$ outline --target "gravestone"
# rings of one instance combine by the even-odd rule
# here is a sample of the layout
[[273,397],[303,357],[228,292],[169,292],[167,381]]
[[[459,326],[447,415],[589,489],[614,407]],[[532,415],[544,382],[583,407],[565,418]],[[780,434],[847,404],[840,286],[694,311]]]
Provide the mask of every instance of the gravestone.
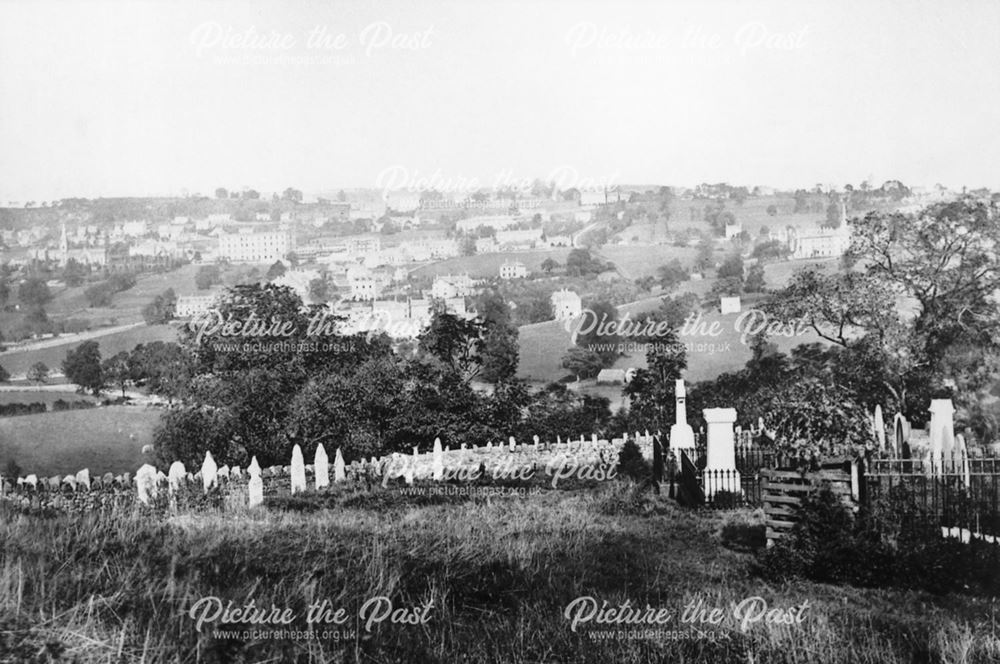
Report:
[[91,480],[90,476],[89,469],[81,469],[76,475],[76,481],[78,485],[84,487],[89,491],[91,487]]
[[432,470],[432,476],[435,481],[440,481],[443,479],[444,467],[443,453],[440,438],[435,438],[433,449]]
[[217,466],[210,452],[206,452],[206,456],[201,469],[201,477],[203,485],[203,490],[206,494],[217,482]]
[[328,487],[330,482],[329,475],[329,463],[328,456],[322,443],[318,443],[314,458],[315,480],[315,487],[318,490]]
[[955,410],[951,399],[932,399],[930,405],[929,410],[931,414],[931,418],[929,426],[930,444],[930,452],[934,463],[940,465],[944,459],[949,458],[954,448],[954,422],[953,417]]
[[291,479],[290,489],[292,494],[306,491],[306,486],[305,469],[303,455],[299,444],[293,446],[290,471],[290,481]]
[[[334,469],[334,482],[339,483],[344,482],[346,478],[345,465],[341,450],[338,446],[335,454]],[[372,463],[376,463],[374,458],[372,458]]]
[[228,465],[224,465],[218,469],[217,474],[217,478],[221,480],[222,479],[228,480],[230,475],[230,469]]
[[874,424],[876,440],[878,441],[879,450],[884,452],[886,448],[886,434],[885,423],[882,409],[880,405],[876,405],[874,413]]
[[671,427],[669,439],[670,449],[675,452],[682,449],[694,450],[695,446],[695,441],[693,429],[686,421],[686,388],[683,380],[675,380],[675,403],[676,409],[675,422]]
[[509,450],[510,452],[514,452],[516,447],[516,441],[514,436],[510,436],[509,439]]
[[172,494],[177,492],[182,482],[186,481],[186,470],[184,464],[179,461],[174,461],[168,469],[168,491]]
[[144,464],[137,471],[135,477],[136,491],[137,499],[140,503],[148,505],[157,494],[156,475],[156,468],[148,464]]
[[704,472],[704,485],[706,498],[711,498],[716,492],[724,490],[739,494],[741,490],[741,478],[735,464],[735,446],[733,426],[738,415],[734,408],[711,408],[702,410],[708,427],[707,438],[707,460]]
[[263,485],[260,468],[255,455],[247,469],[249,478],[248,485],[248,504],[250,508],[262,505],[263,501]]

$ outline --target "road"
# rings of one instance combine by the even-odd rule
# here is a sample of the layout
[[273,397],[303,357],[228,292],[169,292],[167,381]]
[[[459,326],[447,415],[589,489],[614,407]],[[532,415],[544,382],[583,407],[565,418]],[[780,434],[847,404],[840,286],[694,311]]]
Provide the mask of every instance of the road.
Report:
[[10,346],[0,353],[0,357],[70,344],[75,344],[92,339],[96,339],[113,334],[130,330],[145,325],[145,323],[135,323],[104,328],[73,334],[63,334],[56,337]]

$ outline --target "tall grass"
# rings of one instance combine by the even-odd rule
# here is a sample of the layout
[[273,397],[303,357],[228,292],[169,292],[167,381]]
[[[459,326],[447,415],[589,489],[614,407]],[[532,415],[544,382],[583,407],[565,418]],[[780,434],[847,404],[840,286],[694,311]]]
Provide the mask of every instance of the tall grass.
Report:
[[[0,526],[0,662],[517,662],[955,662],[991,662],[1000,652],[995,600],[847,588],[800,582],[769,586],[751,574],[752,559],[742,538],[735,546],[730,535],[753,526],[755,515],[703,514],[679,510],[667,499],[637,492],[634,485],[615,481],[596,490],[575,490],[496,498],[471,498],[416,505],[394,488],[337,488],[322,496],[270,501],[267,509],[251,511],[239,507],[183,509],[178,514],[123,506],[95,515],[46,517],[6,513]],[[292,608],[301,619],[310,603],[324,599],[353,613],[367,598],[386,595],[397,607],[433,604],[428,623],[420,625],[377,625],[370,634],[353,621],[342,628],[355,633],[345,640],[216,639],[207,626],[199,633],[187,612],[200,598],[212,595],[235,602]],[[773,606],[787,607],[808,600],[812,605],[802,625],[753,625],[744,633],[731,619],[716,627],[669,626],[693,639],[595,638],[603,626],[587,625],[574,633],[562,613],[569,602],[585,594],[608,602],[676,608],[695,598],[724,609],[748,596],[761,595]],[[319,510],[301,511],[302,501],[318,500]]]

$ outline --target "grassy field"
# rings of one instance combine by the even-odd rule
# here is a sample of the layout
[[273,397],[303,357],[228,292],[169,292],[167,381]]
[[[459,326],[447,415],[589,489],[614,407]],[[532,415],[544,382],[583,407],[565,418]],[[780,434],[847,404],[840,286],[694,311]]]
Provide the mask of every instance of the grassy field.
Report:
[[605,245],[597,252],[599,257],[605,260],[613,262],[627,278],[632,280],[648,276],[656,276],[658,268],[677,258],[685,266],[689,268],[693,265],[698,250],[693,247],[678,247],[670,245],[638,246],[619,245],[619,246]]
[[[0,641],[9,662],[65,661],[35,653],[56,653],[81,664],[104,662],[369,662],[614,663],[683,662],[711,664],[759,663],[986,664],[999,655],[997,599],[845,587],[808,582],[770,583],[757,577],[753,550],[762,543],[761,515],[746,512],[710,513],[682,510],[666,498],[636,493],[630,484],[618,480],[593,488],[498,496],[407,496],[398,487],[363,489],[340,486],[321,496],[271,502],[253,513],[234,506],[168,516],[128,507],[106,516],[0,518]],[[599,623],[592,619],[574,624],[566,612],[582,600],[601,608],[661,609],[659,624]],[[288,610],[287,622],[264,622],[259,614],[225,626],[212,602],[243,607],[251,601],[264,612]],[[308,608],[326,601],[330,617],[343,608],[341,622],[306,622]],[[387,612],[361,612],[364,604],[380,596],[379,609],[398,611],[395,625]],[[705,608],[681,620],[686,607]],[[766,620],[761,605],[778,612]]]
[[63,391],[0,391],[0,404],[24,403],[25,404],[39,402],[47,404],[51,404],[59,400],[74,402],[79,401],[86,401],[92,403],[97,403],[97,399],[88,394],[76,393],[75,386],[70,385]]
[[419,267],[413,270],[412,274],[417,277],[424,276],[434,277],[440,275],[468,273],[472,278],[487,278],[499,276],[499,267],[506,261],[518,261],[524,264],[530,272],[540,272],[542,263],[549,257],[561,265],[565,264],[570,248],[541,251],[514,252],[487,254],[479,254],[454,258]]
[[22,468],[23,474],[33,473],[42,476],[73,474],[84,468],[89,468],[92,474],[134,472],[145,460],[141,452],[142,446],[152,442],[152,432],[161,414],[160,410],[129,406],[110,406],[92,409],[0,418],[0,469],[13,459]]
[[[723,316],[716,310],[707,310],[701,314],[707,330],[716,322],[720,333],[716,335],[689,335],[682,340],[689,342],[687,380],[696,381],[712,379],[722,373],[740,369],[750,357],[750,348],[740,341],[741,331],[736,326],[739,316],[734,314]],[[521,327],[519,331],[520,357],[518,376],[531,381],[548,382],[561,379],[569,374],[560,363],[570,345],[569,334],[562,323],[550,321]],[[765,281],[768,288],[779,288],[785,285],[795,271],[808,266],[821,266],[832,270],[837,261],[829,259],[808,260],[766,264],[765,269]],[[624,315],[627,311],[633,318],[660,307],[661,297],[655,296],[619,307],[619,314]],[[774,336],[772,340],[784,353],[799,344],[819,341],[816,335],[809,333],[796,336]],[[683,282],[676,290],[677,294],[691,292],[703,298],[711,290],[713,279]],[[626,349],[627,356],[619,359],[613,368],[646,367],[644,350]],[[744,297],[743,312],[752,309],[758,296]],[[756,319],[744,318],[743,329],[752,330]]]
[[[19,351],[15,350],[0,354],[0,364],[12,375],[24,375],[31,366],[40,361],[44,363],[53,371],[59,371],[67,352],[77,347],[82,342],[66,335],[66,343],[51,347],[32,350]],[[177,328],[170,325],[143,326],[102,336],[95,339],[99,344],[102,357],[107,358],[121,351],[131,351],[137,344],[158,341],[177,341]]]

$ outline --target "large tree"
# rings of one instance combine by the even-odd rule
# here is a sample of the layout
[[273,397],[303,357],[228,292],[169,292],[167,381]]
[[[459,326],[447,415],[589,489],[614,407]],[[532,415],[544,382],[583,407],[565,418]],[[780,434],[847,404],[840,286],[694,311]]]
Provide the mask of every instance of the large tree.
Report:
[[63,373],[71,382],[86,390],[91,390],[93,394],[97,395],[106,383],[102,368],[100,351],[98,342],[92,340],[83,342],[75,349],[68,351],[65,359],[62,364]]
[[995,379],[1000,357],[1000,312],[995,295],[1000,285],[997,250],[1000,245],[1000,219],[996,202],[966,198],[933,205],[915,214],[875,212],[851,221],[853,233],[850,255],[857,260],[853,271],[826,272],[816,269],[799,270],[786,287],[774,293],[765,306],[769,313],[785,321],[802,318],[819,336],[846,351],[839,360],[876,371],[883,388],[881,393],[861,395],[870,408],[874,402],[888,403],[917,421],[924,418],[930,394],[951,395],[968,404]]

